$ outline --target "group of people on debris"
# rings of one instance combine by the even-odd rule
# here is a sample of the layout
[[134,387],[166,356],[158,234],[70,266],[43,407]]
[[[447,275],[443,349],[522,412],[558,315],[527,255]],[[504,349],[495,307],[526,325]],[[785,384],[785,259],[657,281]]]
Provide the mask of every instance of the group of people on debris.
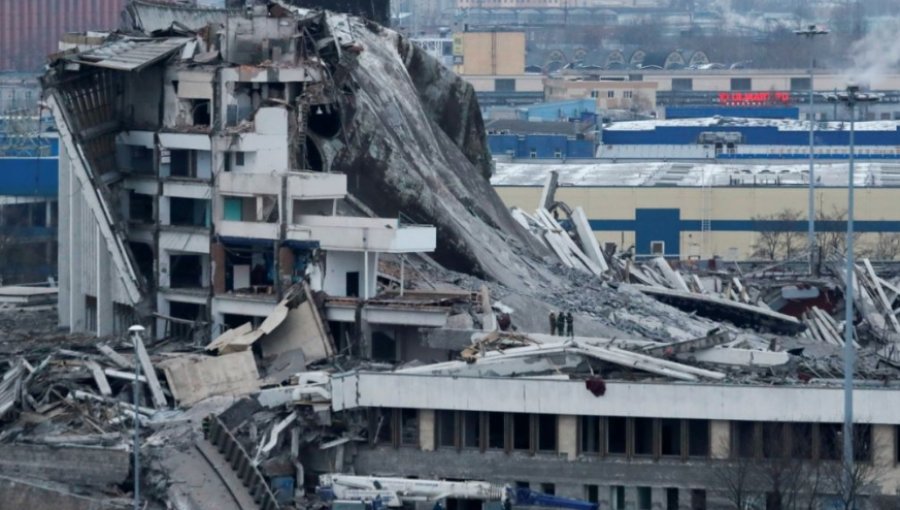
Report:
[[558,313],[551,312],[549,316],[550,330],[551,335],[574,337],[573,324],[573,317],[571,312],[565,312],[561,311]]

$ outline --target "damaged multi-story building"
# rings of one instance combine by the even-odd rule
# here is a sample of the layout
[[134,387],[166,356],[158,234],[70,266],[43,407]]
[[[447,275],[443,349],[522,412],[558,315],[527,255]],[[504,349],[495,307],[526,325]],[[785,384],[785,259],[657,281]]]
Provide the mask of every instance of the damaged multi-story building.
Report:
[[435,228],[408,224],[396,218],[340,215],[341,205],[347,198],[347,175],[328,171],[316,139],[340,136],[340,119],[329,69],[315,55],[340,46],[317,48],[301,35],[305,27],[270,15],[264,5],[247,16],[229,16],[199,35],[175,33],[166,38],[110,37],[105,44],[72,57],[64,57],[46,79],[47,99],[55,114],[64,151],[60,185],[64,223],[60,229],[60,325],[102,336],[121,332],[140,317],[155,316],[156,336],[163,337],[203,324],[206,335],[266,318],[291,286],[307,277],[313,290],[335,297],[373,298],[379,255],[434,251]]

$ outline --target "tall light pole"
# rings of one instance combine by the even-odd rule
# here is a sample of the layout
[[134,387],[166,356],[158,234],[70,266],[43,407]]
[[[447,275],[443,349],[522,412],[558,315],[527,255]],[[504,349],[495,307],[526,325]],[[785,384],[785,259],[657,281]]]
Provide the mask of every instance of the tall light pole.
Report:
[[809,54],[810,58],[809,73],[809,112],[808,116],[809,126],[809,181],[808,204],[808,244],[807,242],[810,275],[814,273],[817,262],[817,243],[815,233],[815,176],[814,153],[814,90],[813,83],[815,59],[812,42],[815,36],[829,34],[827,30],[820,28],[815,25],[808,25],[807,29],[795,30],[795,34],[806,38],[809,42]]
[[141,335],[146,329],[139,325],[135,325],[128,328],[133,344],[135,356],[134,362],[135,368],[135,375],[133,385],[133,403],[134,409],[133,422],[134,434],[133,441],[134,501],[134,510],[141,510],[140,499],[140,422],[139,405],[141,369],[141,364],[138,358],[139,343],[142,342]]
[[847,219],[845,285],[844,293],[845,305],[844,346],[844,378],[843,382],[844,402],[843,447],[844,471],[844,500],[848,503],[853,495],[853,470],[854,464],[853,441],[853,387],[855,358],[853,326],[854,312],[853,302],[855,269],[854,254],[854,218],[855,198],[854,165],[855,147],[854,143],[855,131],[855,108],[857,104],[879,101],[880,96],[876,94],[860,93],[858,85],[849,85],[845,91],[828,97],[829,101],[839,101],[846,104],[850,112],[849,152],[848,165],[848,208]]

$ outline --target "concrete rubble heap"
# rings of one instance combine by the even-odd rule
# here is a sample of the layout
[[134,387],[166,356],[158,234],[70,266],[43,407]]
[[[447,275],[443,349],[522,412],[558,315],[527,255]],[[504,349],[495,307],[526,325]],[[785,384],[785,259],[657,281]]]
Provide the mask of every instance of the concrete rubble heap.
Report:
[[[582,209],[554,201],[555,174],[550,175],[536,212],[507,211],[489,184],[490,167],[481,118],[471,87],[394,32],[365,20],[331,12],[292,8],[276,1],[241,12],[188,8],[138,0],[128,6],[129,31],[111,34],[102,46],[57,55],[44,80],[77,179],[100,245],[108,247],[102,260],[118,272],[112,293],[132,304],[130,314],[158,330],[137,343],[116,331],[96,339],[45,332],[4,343],[0,406],[0,501],[14,501],[22,508],[125,508],[131,504],[130,436],[135,418],[140,422],[144,488],[148,508],[202,509],[313,508],[320,504],[311,491],[315,474],[345,472],[454,477],[453,462],[428,464],[423,456],[435,449],[435,412],[517,413],[558,413],[560,429],[579,413],[614,413],[644,399],[643,391],[665,392],[662,402],[683,400],[685,388],[697,395],[677,417],[688,421],[716,408],[732,419],[753,419],[741,401],[759,399],[757,390],[816,388],[835,398],[841,346],[841,274],[814,279],[788,274],[773,288],[770,276],[675,267],[663,258],[637,262],[629,253],[599,247]],[[161,139],[174,132],[239,138],[270,127],[282,112],[289,112],[290,167],[308,179],[347,175],[332,210],[369,216],[404,217],[438,227],[432,255],[400,250],[378,257],[372,292],[336,295],[314,285],[315,270],[281,281],[266,318],[216,330],[203,320],[176,334],[158,325],[178,322],[153,311],[152,286],[138,269],[118,197],[129,181],[115,170],[116,139],[143,128],[143,121],[100,101],[102,95],[131,90],[154,65],[177,71],[232,72],[267,87],[293,72],[304,76],[302,93],[270,96],[225,125],[164,128],[151,136]],[[880,276],[868,261],[862,261],[853,295],[859,310],[860,384],[892,386],[900,360],[897,315],[900,281]],[[130,102],[150,101],[163,117],[196,116],[197,110],[164,102],[162,92],[131,93]],[[403,465],[369,447],[385,443],[419,446]],[[559,460],[573,459],[578,452],[559,433]],[[470,467],[475,477],[503,477],[486,464]],[[787,396],[800,412],[813,405],[801,394]],[[132,382],[141,368],[139,406],[132,405]],[[572,313],[573,320],[547,323],[551,314]],[[179,90],[212,88],[180,82]],[[310,259],[330,249],[319,244]]]

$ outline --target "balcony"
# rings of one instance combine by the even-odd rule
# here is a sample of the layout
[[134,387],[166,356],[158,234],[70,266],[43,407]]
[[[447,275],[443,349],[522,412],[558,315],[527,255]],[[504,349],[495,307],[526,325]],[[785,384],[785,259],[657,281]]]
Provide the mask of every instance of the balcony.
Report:
[[386,253],[433,252],[436,246],[436,229],[431,226],[401,226],[397,219],[333,216],[318,216],[306,215],[297,217],[297,224],[288,226],[287,239],[301,241],[315,240],[320,243],[321,248],[328,250],[347,251],[368,251]]

